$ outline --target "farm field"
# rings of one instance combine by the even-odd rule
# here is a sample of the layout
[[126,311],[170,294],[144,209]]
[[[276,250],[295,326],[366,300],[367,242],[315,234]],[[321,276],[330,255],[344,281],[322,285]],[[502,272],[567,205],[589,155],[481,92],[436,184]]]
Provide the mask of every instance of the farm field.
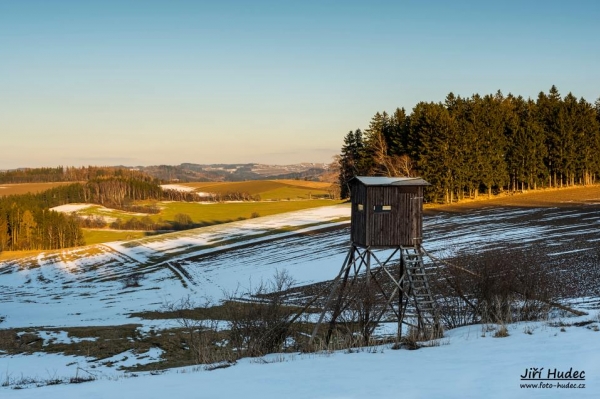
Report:
[[59,186],[64,185],[68,185],[76,182],[53,182],[51,183],[32,183],[10,184],[0,184],[0,197],[5,196],[12,195],[16,195],[30,193],[36,193],[40,192]]
[[592,186],[579,186],[554,189],[548,189],[532,191],[521,193],[497,195],[489,198],[485,195],[480,195],[479,200],[465,201],[457,204],[440,206],[441,205],[430,205],[426,207],[430,209],[435,208],[447,211],[456,211],[467,210],[481,207],[498,206],[541,207],[570,207],[574,205],[600,205],[600,185]]
[[[343,201],[329,200],[299,200],[297,201],[256,202],[191,203],[185,202],[160,202],[150,204],[158,207],[161,211],[157,214],[147,214],[127,212],[91,204],[73,204],[55,208],[56,210],[67,213],[72,213],[86,217],[101,217],[109,224],[119,219],[125,221],[135,217],[139,218],[148,217],[156,222],[175,220],[177,214],[185,214],[189,216],[194,224],[198,226],[207,226],[271,215],[338,204]],[[124,231],[108,229],[83,229],[86,244],[91,244],[137,238],[150,234],[156,234],[152,232],[134,231]]]
[[[110,389],[121,384],[111,380],[128,374],[127,370],[118,368],[139,365],[158,369],[168,356],[164,349],[152,348],[147,344],[178,324],[176,320],[144,318],[140,313],[161,311],[167,301],[176,301],[187,296],[219,303],[227,291],[248,292],[252,286],[271,277],[278,270],[285,270],[294,278],[296,287],[309,287],[332,279],[338,272],[349,246],[348,205],[337,205],[257,218],[135,240],[29,255],[0,261],[0,315],[5,318],[0,326],[11,334],[26,333],[41,339],[33,348],[47,352],[70,346],[84,345],[86,340],[102,340],[104,346],[112,339],[102,328],[119,331],[128,346],[109,356],[107,362],[81,355],[52,353],[41,356],[38,361],[43,367],[59,370],[65,375],[73,375],[79,367],[90,370],[93,365],[101,381],[91,382],[85,390],[95,386]],[[499,388],[509,377],[515,382],[501,392],[528,398],[528,391],[518,389],[518,377],[533,359],[542,359],[554,368],[566,364],[585,369],[589,376],[589,388],[582,392],[592,397],[600,392],[600,370],[597,363],[581,345],[573,346],[573,338],[595,349],[598,341],[593,329],[573,327],[573,322],[590,320],[592,328],[600,310],[600,204],[594,201],[596,187],[545,192],[533,199],[547,205],[529,206],[529,194],[511,196],[509,204],[494,204],[490,201],[427,210],[424,219],[424,247],[436,257],[458,262],[472,254],[488,254],[508,262],[536,261],[548,268],[563,288],[561,301],[590,314],[576,319],[561,315],[564,331],[541,322],[509,326],[510,337],[502,339],[482,336],[482,326],[477,326],[449,331],[441,346],[414,351],[392,351],[384,347],[381,354],[367,354],[393,362],[428,365],[429,376],[463,378],[471,385],[484,376],[482,371],[473,370],[473,376],[459,376],[436,364],[442,360],[481,365],[487,372],[505,376],[498,380],[485,381]],[[279,365],[258,365],[249,360],[215,374],[239,381],[243,380],[242,372],[258,377],[267,366],[271,372],[293,373],[296,367],[320,368],[324,364],[340,366],[357,358],[356,368],[366,360],[360,354],[348,355],[337,353],[329,357],[273,357]],[[24,355],[0,354],[0,368],[15,376],[36,372],[43,375],[41,367],[28,370]],[[139,287],[125,287],[124,283],[131,274],[141,275]],[[71,386],[39,388],[67,395]],[[162,377],[167,384],[178,378],[175,370]],[[282,391],[273,391],[270,384],[265,397],[277,397]],[[489,357],[494,354],[498,365],[489,365]],[[200,372],[200,378],[222,378]],[[377,384],[369,389],[386,394]],[[427,392],[440,393],[434,386]],[[532,336],[522,331],[532,329]],[[142,373],[140,378],[153,378]],[[222,389],[228,395],[234,391]]]
[[282,213],[331,205],[339,204],[343,201],[329,200],[299,200],[299,201],[251,202],[200,203],[172,202],[165,202],[157,204],[161,209],[161,213],[149,216],[156,220],[161,217],[164,220],[174,220],[176,214],[183,213],[189,215],[195,223],[206,225],[219,224],[253,217],[253,213],[259,216],[268,216]]
[[[172,189],[187,188],[191,191],[206,192],[224,194],[232,192],[245,192],[254,196],[259,195],[262,200],[292,200],[318,198],[329,197],[332,184],[324,182],[318,182],[299,180],[283,179],[281,180],[258,180],[235,182],[197,182],[173,184],[164,186]],[[52,182],[50,183],[30,183],[8,184],[0,184],[0,196],[41,192],[57,186],[72,184],[76,182]]]
[[330,194],[331,183],[285,179],[287,180],[264,180],[233,182],[203,182],[181,183],[180,186],[192,188],[199,192],[208,192],[212,193],[225,194],[229,192],[245,192],[253,196],[259,195],[262,200],[283,200],[306,199],[322,197],[328,197]]
[[[144,237],[149,234],[147,232],[139,231],[125,231],[106,229],[82,229],[86,245],[96,244],[114,241],[119,241],[136,239]],[[0,261],[2,257],[0,254]]]

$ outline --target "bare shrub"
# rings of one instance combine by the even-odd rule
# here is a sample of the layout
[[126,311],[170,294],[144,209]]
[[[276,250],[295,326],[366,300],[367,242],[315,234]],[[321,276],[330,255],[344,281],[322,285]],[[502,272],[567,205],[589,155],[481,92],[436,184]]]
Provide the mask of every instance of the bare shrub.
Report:
[[286,340],[291,337],[291,321],[296,312],[284,303],[284,292],[292,287],[294,280],[286,271],[278,271],[270,282],[262,282],[256,287],[250,290],[250,300],[241,300],[237,291],[226,294],[227,302],[227,318],[229,325],[229,342],[240,356],[249,356],[254,357],[281,351]]
[[187,214],[181,213],[179,213],[174,216],[174,220],[172,223],[173,229],[178,230],[184,230],[189,229],[194,227],[194,224],[192,218]]
[[512,252],[510,256],[500,257],[492,253],[485,253],[464,257],[455,262],[461,265],[447,264],[440,269],[441,277],[434,286],[442,299],[440,310],[441,319],[448,329],[476,322],[506,324],[515,321],[539,320],[546,317],[557,294],[551,283],[551,276],[541,260],[525,252]]
[[208,309],[211,305],[210,301],[206,300],[201,305],[197,303],[188,295],[177,302],[163,304],[163,310],[175,315],[177,321],[181,328],[181,333],[180,338],[184,347],[189,350],[195,364],[205,364],[212,363],[227,362],[232,360],[232,356],[230,351],[219,344],[220,339],[217,333],[218,321],[199,318],[192,312],[196,309],[201,308]]
[[2,387],[6,387],[10,386],[10,376],[7,371],[4,379],[0,385]]
[[106,221],[103,216],[97,215],[91,215],[86,217],[80,216],[75,216],[77,221],[82,228],[103,228],[107,227],[108,223]]
[[490,321],[497,322],[504,322],[537,320],[545,318],[556,295],[555,291],[550,283],[550,275],[539,260],[525,253],[520,253],[504,259],[489,255],[483,257],[478,270],[480,277],[474,293],[478,301],[479,307],[481,313],[487,312]]
[[342,299],[343,305],[338,320],[340,326],[347,336],[344,340],[349,347],[356,347],[370,344],[373,332],[376,326],[376,318],[383,306],[385,306],[385,300],[377,290],[375,284],[371,284],[367,285],[365,278],[360,278],[344,290]]
[[456,296],[443,296],[438,302],[438,306],[440,321],[447,329],[451,329],[466,325],[473,324],[476,320],[476,315],[474,309],[465,301],[461,298]]

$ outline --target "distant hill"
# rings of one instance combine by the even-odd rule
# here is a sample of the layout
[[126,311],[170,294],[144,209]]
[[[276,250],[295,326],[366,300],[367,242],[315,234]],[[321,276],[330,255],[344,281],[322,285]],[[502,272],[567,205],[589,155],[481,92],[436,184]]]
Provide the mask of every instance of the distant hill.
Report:
[[322,163],[304,163],[288,165],[272,165],[251,163],[249,164],[202,164],[185,163],[178,165],[164,165],[141,167],[135,168],[145,173],[166,182],[218,181],[270,180],[275,179],[295,179],[312,180],[317,181],[322,175],[328,171],[328,164]]
[[121,166],[105,166],[69,167],[57,166],[59,167],[23,168],[0,171],[0,184],[40,183],[73,182],[83,182],[95,179],[120,178],[135,179],[145,181],[153,180],[153,177],[147,175],[136,168],[125,167]]
[[143,178],[155,178],[165,182],[180,182],[231,181],[289,179],[298,179],[316,181],[320,180],[320,177],[328,172],[329,165],[324,163],[304,163],[288,165],[272,165],[252,163],[246,164],[204,164],[185,163],[178,165],[160,165],[131,167],[127,166],[80,167],[30,168],[21,168],[12,170],[0,171],[0,184],[31,183],[72,182],[115,176],[123,176]]

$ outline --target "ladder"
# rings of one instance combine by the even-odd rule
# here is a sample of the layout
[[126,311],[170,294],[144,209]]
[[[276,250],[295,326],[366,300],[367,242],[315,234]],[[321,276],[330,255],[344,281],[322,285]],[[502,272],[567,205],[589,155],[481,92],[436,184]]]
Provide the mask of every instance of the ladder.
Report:
[[408,301],[412,301],[415,309],[418,329],[421,334],[427,334],[428,332],[434,335],[439,327],[439,318],[435,301],[430,287],[428,275],[423,259],[423,253],[418,247],[401,247],[401,256],[404,267],[404,281],[407,286],[403,291]]

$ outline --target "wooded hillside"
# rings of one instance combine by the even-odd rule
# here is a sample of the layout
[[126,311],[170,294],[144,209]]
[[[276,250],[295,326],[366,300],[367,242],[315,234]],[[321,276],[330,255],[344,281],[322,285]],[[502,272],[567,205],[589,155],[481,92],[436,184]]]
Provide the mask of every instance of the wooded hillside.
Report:
[[96,166],[78,167],[60,167],[25,168],[14,170],[0,171],[0,183],[5,184],[25,183],[60,182],[78,182],[96,179],[104,179],[112,177],[121,178],[134,178],[138,180],[151,181],[155,179],[143,172],[133,169],[121,167],[100,167]]
[[79,222],[77,218],[51,211],[51,207],[72,203],[95,203],[101,205],[125,209],[135,200],[162,199],[163,192],[157,181],[150,181],[146,178],[120,177],[111,177],[101,179],[97,178],[84,183],[77,183],[53,188],[38,194],[13,195],[0,198],[0,250],[59,249],[83,244],[83,237]]

